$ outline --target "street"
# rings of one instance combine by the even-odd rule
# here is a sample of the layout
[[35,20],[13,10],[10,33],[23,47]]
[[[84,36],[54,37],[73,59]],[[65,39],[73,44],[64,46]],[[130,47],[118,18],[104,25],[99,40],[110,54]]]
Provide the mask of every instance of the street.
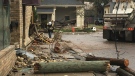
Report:
[[[108,41],[105,39],[103,39],[102,34],[102,32],[93,32],[95,33],[84,34],[74,33],[76,34],[67,35],[63,34],[62,37],[63,40],[68,40],[80,47],[80,49],[84,50],[83,51],[87,53],[91,53],[98,57],[106,57],[113,58],[117,58],[117,54],[115,46],[115,42],[113,41]],[[119,58],[122,59],[124,58],[129,60],[129,67],[134,70],[135,70],[135,58],[134,60],[135,56],[135,52],[134,48],[135,50],[135,45],[134,45],[135,43],[129,42],[117,42],[117,48],[119,52],[119,56],[120,54]]]

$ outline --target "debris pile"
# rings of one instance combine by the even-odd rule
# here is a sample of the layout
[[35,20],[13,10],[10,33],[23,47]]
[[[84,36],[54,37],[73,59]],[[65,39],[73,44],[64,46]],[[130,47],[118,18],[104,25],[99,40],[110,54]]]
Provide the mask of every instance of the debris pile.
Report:
[[33,44],[38,44],[47,43],[47,44],[55,42],[54,41],[54,39],[53,38],[49,38],[44,35],[44,33],[35,33],[35,35],[34,39]]
[[[17,61],[15,62],[15,66],[13,67],[13,69],[17,69],[18,70],[22,68],[32,68],[34,64],[35,64],[36,62],[42,62],[45,61],[45,59],[43,59],[44,57],[42,57],[42,56],[44,56],[44,55],[41,56],[40,57],[38,55],[36,55],[36,53],[32,49],[30,50],[31,52],[29,52],[25,50],[19,49],[16,50],[16,55],[17,55]],[[31,53],[32,52],[32,53]],[[35,54],[34,53],[35,53]],[[42,57],[42,58],[41,57]]]
[[54,32],[54,40],[57,41],[62,41],[62,31],[56,31],[58,32]]
[[[50,49],[51,48],[49,48],[44,45],[38,45],[38,41],[36,45],[34,45],[34,44],[28,47],[27,50],[17,49],[16,52],[17,56],[17,60],[14,67],[13,66],[13,70],[19,70],[22,68],[33,68],[33,72],[31,73],[38,73],[42,74],[47,73],[63,73],[80,72],[89,72],[89,71],[101,73],[106,73],[107,76],[111,71],[112,73],[111,66],[115,65],[121,67],[116,68],[115,73],[116,75],[116,73],[120,76],[135,76],[135,72],[129,68],[128,67],[129,63],[128,59],[120,59],[112,58],[96,57],[92,55],[90,55],[84,52],[76,46],[74,44],[66,42],[55,42],[54,46],[53,44],[54,47]],[[111,75],[109,76],[113,76],[115,75]],[[113,72],[114,74],[114,71]]]
[[28,47],[27,51],[22,49],[18,49],[16,50],[17,60],[15,63],[15,66],[12,68],[18,70],[22,68],[31,68],[35,67],[33,66],[35,63],[44,62],[59,62],[64,61],[65,58],[61,56],[57,56],[57,58],[55,54],[54,55],[52,50],[51,52],[50,49],[46,47],[41,47],[37,45],[33,45],[29,47]]
[[129,63],[129,60],[127,59],[123,59],[109,58],[99,57],[91,56],[87,56],[86,59],[86,61],[91,61],[104,60],[102,61],[107,60],[111,61],[110,62],[110,65],[114,66],[118,66],[120,67],[116,68],[115,72],[120,76],[135,76],[135,71],[128,67]]
[[65,42],[56,42],[54,46],[54,52],[57,53],[64,53],[71,49],[71,48],[67,46]]

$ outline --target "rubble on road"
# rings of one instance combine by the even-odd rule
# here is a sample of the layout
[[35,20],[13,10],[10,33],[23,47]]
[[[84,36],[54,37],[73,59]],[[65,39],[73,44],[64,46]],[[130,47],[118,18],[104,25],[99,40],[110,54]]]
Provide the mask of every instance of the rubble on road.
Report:
[[[56,72],[54,73],[67,72],[87,72],[92,71],[92,74],[99,74],[102,76],[117,76],[116,72],[109,71],[112,69],[110,69],[112,62],[110,58],[105,58],[95,59],[99,57],[96,57],[92,55],[94,54],[88,53],[88,54],[84,52],[81,48],[73,44],[72,42],[68,41],[61,40],[61,36],[56,37],[57,40],[46,37],[43,33],[37,33],[35,37],[34,36],[34,40],[31,45],[26,50],[20,49],[16,49],[17,61],[16,60],[15,65],[13,68],[12,72],[15,71],[20,73],[20,72],[29,74],[37,73],[35,72],[45,73],[50,72],[48,73]],[[125,63],[124,60],[116,60],[115,58],[115,62],[120,61],[120,65],[123,65],[127,67],[129,63],[127,59]],[[120,69],[117,68],[117,72],[118,74],[123,72],[120,66]],[[83,70],[79,69],[82,68]],[[92,58],[94,57],[94,59]],[[28,75],[30,76],[32,75]],[[72,76],[74,76],[73,74]],[[61,67],[63,68],[60,68]],[[102,69],[103,68],[105,69]]]
[[[62,44],[61,46],[62,48],[64,44],[64,48],[65,46],[67,51],[65,52],[60,53],[62,52],[57,53],[59,52],[56,53],[53,49],[52,51],[53,47],[52,48],[51,50],[49,47],[49,45],[37,45],[31,44],[33,45],[29,46],[27,50],[19,49],[16,50],[17,54],[16,52],[17,56],[17,60],[15,64],[15,66],[14,66],[12,71],[15,70],[17,70],[19,74],[21,72],[26,74],[30,73],[32,74],[34,73],[34,66],[35,68],[34,64],[41,63],[61,63],[59,62],[64,63],[62,62],[70,63],[70,62],[72,63],[73,61],[77,63],[79,65],[80,62],[77,61],[84,61],[85,63],[85,58],[87,54],[84,54],[84,51],[82,54],[82,51],[77,51],[79,52],[72,50],[72,48],[67,46],[68,44],[72,44],[67,41],[63,42],[56,42]],[[86,69],[86,71],[84,70],[85,72],[89,71]],[[77,68],[76,69],[79,67],[75,66],[73,66]],[[93,65],[93,62],[90,62],[90,64],[92,63]],[[57,45],[55,44],[51,46]],[[29,69],[29,68],[33,68],[33,69]],[[106,67],[109,65],[104,66]],[[85,68],[81,67],[84,69],[85,69]],[[76,72],[78,71],[76,70],[75,70]],[[75,65],[77,64],[72,64]],[[73,68],[72,66],[71,69]],[[89,68],[92,69],[94,68]],[[79,68],[81,68],[80,66]],[[57,70],[56,71],[57,73]]]

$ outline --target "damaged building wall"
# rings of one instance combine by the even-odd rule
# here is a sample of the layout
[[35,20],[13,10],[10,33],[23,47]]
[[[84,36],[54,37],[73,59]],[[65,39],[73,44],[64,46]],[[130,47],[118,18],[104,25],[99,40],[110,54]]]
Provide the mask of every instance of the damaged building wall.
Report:
[[19,42],[17,43],[21,46],[19,47],[22,47],[22,41],[23,33],[22,35],[23,31],[22,33],[23,27],[23,22],[22,9],[22,0],[15,0],[11,1],[11,17],[10,15],[11,23],[10,27],[11,31],[11,44],[13,44],[17,42]]
[[31,22],[32,10],[32,6],[26,6],[25,15],[25,26],[24,30],[25,28],[24,34],[25,32],[24,42],[24,46],[27,46],[31,41],[29,37],[29,29]]
[[[29,27],[31,23],[32,10],[32,6],[27,6],[23,5],[25,6],[23,8],[22,2],[22,0],[15,0],[11,1],[11,24],[12,28],[10,28],[11,30],[11,44],[13,44],[18,43],[20,48],[25,46],[30,43],[31,40],[30,39],[28,35],[29,33]],[[23,13],[23,9],[25,7],[25,14]],[[25,17],[25,23],[24,25],[23,18],[24,17]],[[25,16],[23,16],[24,14]]]

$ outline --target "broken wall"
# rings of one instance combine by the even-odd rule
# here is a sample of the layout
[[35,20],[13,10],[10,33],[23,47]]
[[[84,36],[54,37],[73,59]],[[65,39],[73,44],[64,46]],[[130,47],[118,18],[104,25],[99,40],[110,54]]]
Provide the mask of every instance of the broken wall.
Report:
[[[32,10],[32,6],[26,6],[22,4],[22,0],[11,0],[11,18],[10,16],[11,20],[11,26],[12,24],[11,34],[11,44],[13,44],[18,43],[20,48],[23,47],[24,47],[31,42],[30,41],[28,34],[29,34],[29,27],[31,23]],[[23,20],[23,17],[25,17],[25,20]],[[24,8],[25,6],[25,10]]]

